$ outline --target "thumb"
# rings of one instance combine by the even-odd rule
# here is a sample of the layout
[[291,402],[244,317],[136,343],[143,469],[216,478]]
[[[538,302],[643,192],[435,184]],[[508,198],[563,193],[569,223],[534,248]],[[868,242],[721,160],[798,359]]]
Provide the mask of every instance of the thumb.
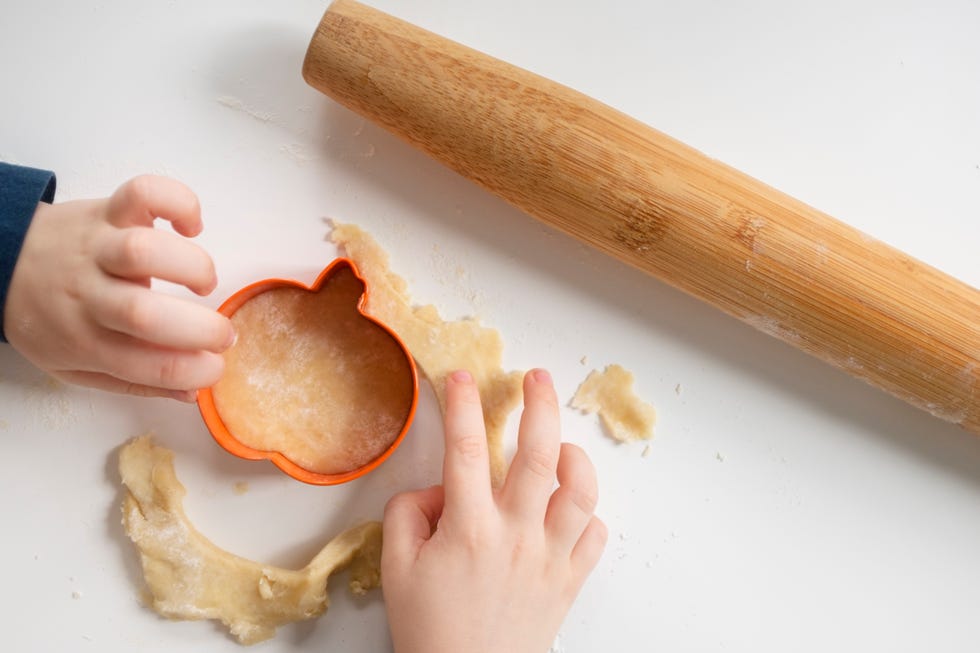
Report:
[[399,566],[408,565],[415,561],[421,548],[430,538],[442,514],[444,505],[444,492],[442,486],[437,485],[421,490],[397,494],[389,500],[385,508],[383,520],[383,528],[382,569],[391,565]]

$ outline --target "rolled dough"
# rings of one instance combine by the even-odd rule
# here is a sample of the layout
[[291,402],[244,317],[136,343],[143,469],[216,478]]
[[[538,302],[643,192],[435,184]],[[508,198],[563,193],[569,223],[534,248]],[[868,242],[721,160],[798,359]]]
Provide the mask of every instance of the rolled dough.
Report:
[[358,595],[380,584],[381,523],[369,522],[346,531],[334,538],[302,569],[294,570],[265,565],[235,555],[219,548],[198,532],[185,515],[183,508],[184,487],[175,475],[172,451],[154,444],[148,435],[127,443],[119,453],[119,469],[126,492],[122,506],[123,524],[127,533],[139,549],[144,577],[152,608],[167,618],[188,620],[219,619],[242,644],[253,644],[272,637],[280,625],[318,616],[328,608],[327,582],[330,575],[341,568],[351,567],[350,590]]

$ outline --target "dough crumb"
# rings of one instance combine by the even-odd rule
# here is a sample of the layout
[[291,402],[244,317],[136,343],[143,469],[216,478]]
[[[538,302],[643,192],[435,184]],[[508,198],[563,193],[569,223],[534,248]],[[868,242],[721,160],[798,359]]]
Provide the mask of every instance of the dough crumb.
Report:
[[720,452],[716,452],[716,459],[720,462],[724,462],[725,458],[723,454]]
[[279,626],[292,622],[317,617],[328,608],[327,582],[332,572],[350,567],[350,588],[357,593],[380,585],[381,523],[369,522],[352,528],[334,538],[303,569],[293,570],[260,564],[220,549],[197,531],[184,512],[183,501],[186,491],[174,472],[172,451],[154,444],[150,436],[141,436],[124,445],[119,454],[119,471],[126,490],[122,506],[124,529],[139,550],[149,605],[157,612],[170,619],[219,619],[242,644],[253,644],[271,638]]
[[646,445],[643,450],[640,457],[647,458],[651,455],[652,451],[652,449],[650,445]]
[[594,369],[579,387],[570,405],[588,414],[597,412],[608,435],[619,442],[652,439],[656,413],[653,407],[639,399],[633,392],[634,375],[621,366],[616,364],[607,366],[602,372]]
[[235,494],[240,496],[245,494],[249,491],[249,486],[248,482],[244,481],[241,481],[234,483],[232,489]]
[[682,388],[681,384],[677,383],[674,388],[675,394],[679,396],[681,394]]
[[77,600],[82,598],[82,593],[78,591],[73,591],[71,595],[72,599],[73,599]]

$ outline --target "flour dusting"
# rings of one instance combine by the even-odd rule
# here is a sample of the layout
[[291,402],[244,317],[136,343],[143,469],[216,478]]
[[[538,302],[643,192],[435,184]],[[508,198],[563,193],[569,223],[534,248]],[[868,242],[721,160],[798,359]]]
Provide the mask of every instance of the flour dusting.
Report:
[[277,117],[275,113],[257,108],[245,103],[242,99],[232,96],[226,95],[218,97],[216,101],[220,104],[231,109],[241,112],[263,123],[275,122]]

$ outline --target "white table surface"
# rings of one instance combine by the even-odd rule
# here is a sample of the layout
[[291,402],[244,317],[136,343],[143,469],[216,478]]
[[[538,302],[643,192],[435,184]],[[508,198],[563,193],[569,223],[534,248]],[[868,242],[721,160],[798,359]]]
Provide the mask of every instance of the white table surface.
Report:
[[[145,171],[173,175],[199,192],[207,224],[200,241],[213,254],[222,281],[209,306],[257,277],[284,276],[310,281],[333,255],[323,217],[358,223],[378,239],[420,303],[435,303],[448,318],[474,314],[502,332],[508,369],[548,366],[565,401],[591,368],[619,362],[636,373],[638,391],[661,415],[649,457],[641,445],[616,445],[602,435],[594,417],[563,411],[567,438],[585,447],[600,469],[601,515],[612,533],[607,550],[561,630],[555,651],[975,651],[980,587],[980,441],[539,224],[304,85],[300,63],[326,1],[4,1],[0,16],[0,159],[56,170],[59,201],[109,194],[121,181]],[[972,284],[980,287],[980,4],[973,2],[781,2],[774,0],[651,2],[373,0],[378,8],[581,90]],[[0,476],[2,649],[13,651],[236,651],[241,649],[212,623],[167,622],[140,605],[137,557],[120,526],[115,448],[149,429],[177,453],[178,473],[188,487],[187,510],[203,532],[224,548],[279,565],[301,565],[332,535],[364,518],[378,518],[388,495],[438,479],[440,425],[428,391],[406,445],[374,475],[341,488],[312,488],[287,479],[268,465],[235,460],[213,444],[193,406],[52,386],[7,346],[0,348],[0,437],[5,465]],[[332,585],[333,607],[316,622],[286,628],[261,651],[389,651],[381,595],[353,601],[340,580]]]

